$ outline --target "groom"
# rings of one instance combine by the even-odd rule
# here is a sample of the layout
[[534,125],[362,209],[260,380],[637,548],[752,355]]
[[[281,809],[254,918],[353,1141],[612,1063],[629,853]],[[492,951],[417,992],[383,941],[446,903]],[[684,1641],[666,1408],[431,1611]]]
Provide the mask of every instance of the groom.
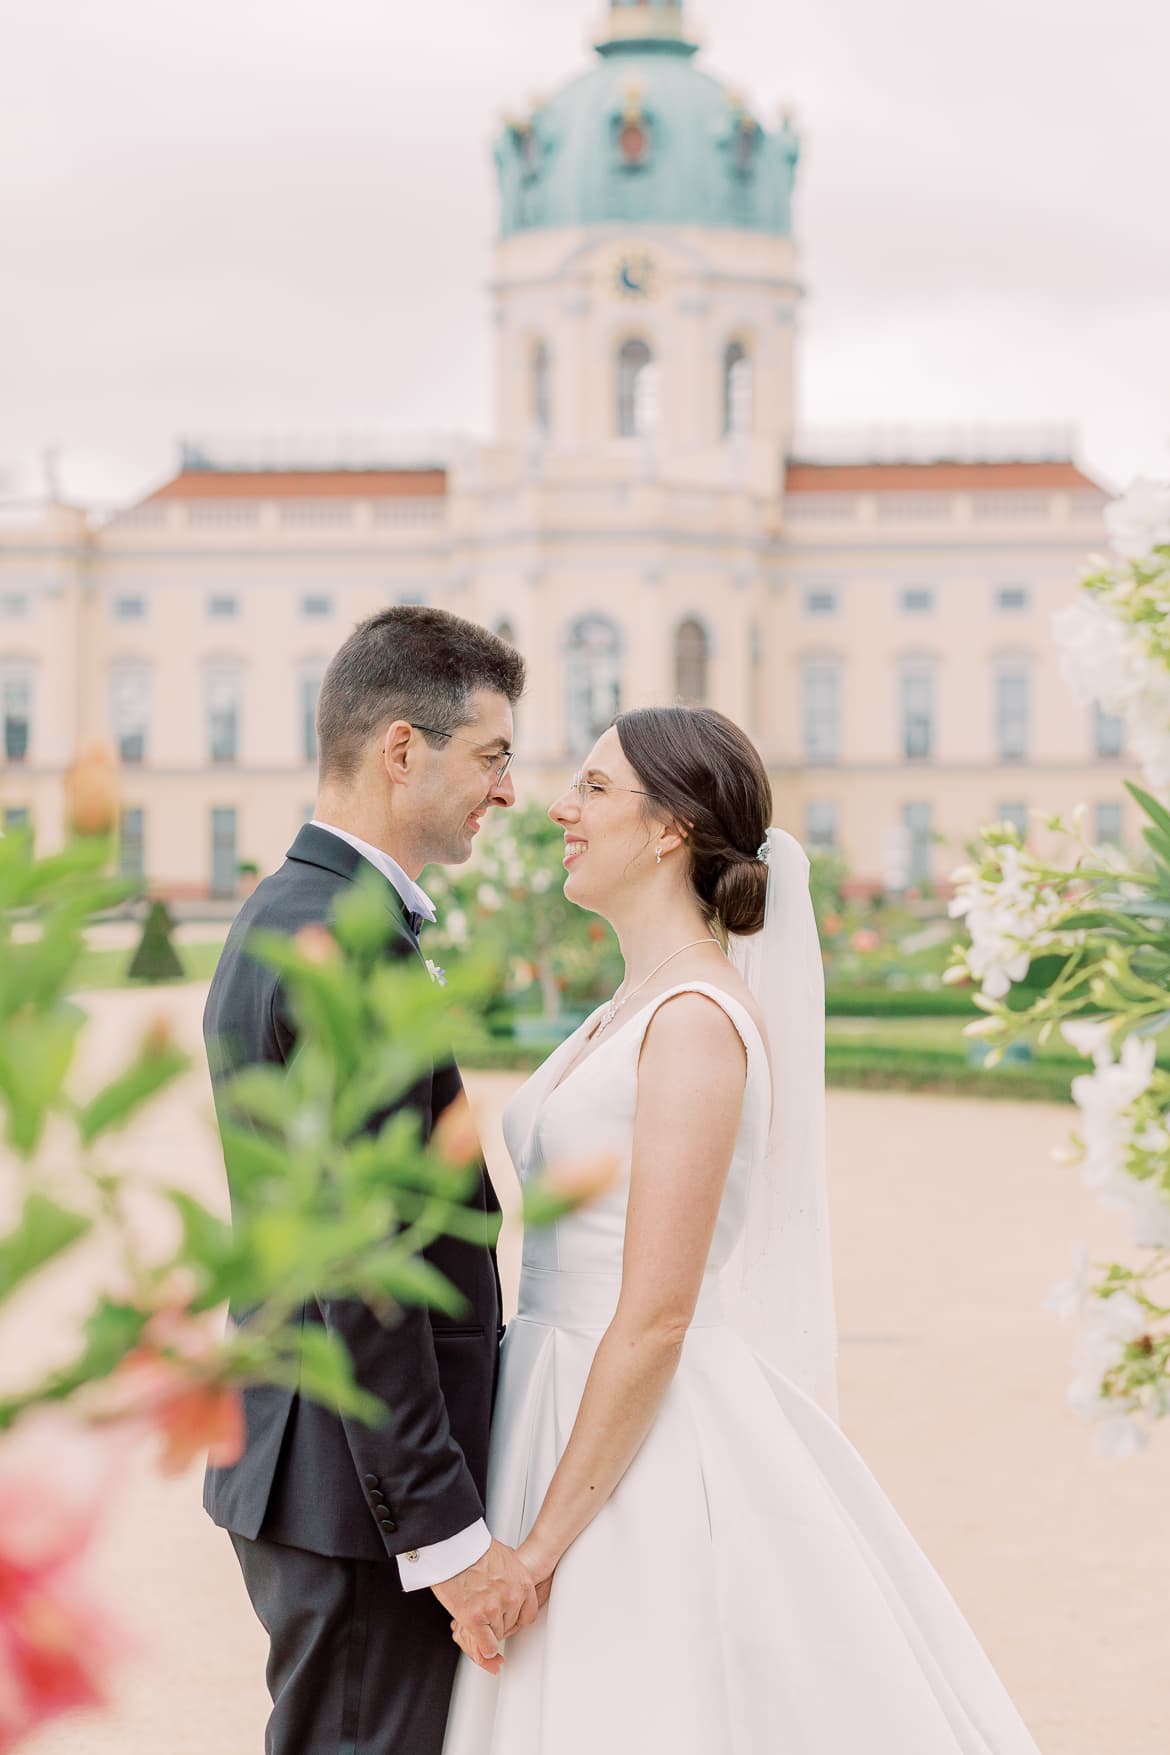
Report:
[[[267,1683],[274,1702],[266,1737],[267,1755],[440,1755],[457,1653],[449,1621],[470,1625],[483,1656],[491,1657],[508,1632],[537,1614],[533,1582],[513,1551],[491,1540],[482,1511],[501,1321],[495,1254],[488,1245],[439,1239],[426,1255],[464,1295],[470,1313],[456,1324],[438,1313],[410,1307],[389,1327],[360,1302],[343,1300],[305,1306],[304,1321],[323,1322],[347,1342],[359,1383],[387,1404],[388,1423],[375,1430],[282,1388],[263,1386],[246,1391],[247,1448],[236,1466],[208,1471],[204,1506],[231,1535],[253,1606],[270,1637]],[[287,1062],[297,1044],[281,981],[246,954],[245,937],[258,926],[293,934],[308,923],[325,923],[336,900],[369,864],[383,875],[397,931],[390,955],[419,958],[419,929],[435,912],[416,880],[426,864],[465,862],[489,806],[511,807],[512,708],[523,688],[525,665],[514,649],[480,627],[441,611],[407,606],[385,610],[357,626],[327,667],[317,706],[319,781],[314,818],[301,828],[281,868],[256,887],[231,928],[209,992],[203,1027],[216,1086],[243,1064]],[[452,1063],[437,1066],[401,1102],[420,1113],[424,1139],[463,1086]],[[500,1210],[485,1169],[472,1204],[488,1215]]]

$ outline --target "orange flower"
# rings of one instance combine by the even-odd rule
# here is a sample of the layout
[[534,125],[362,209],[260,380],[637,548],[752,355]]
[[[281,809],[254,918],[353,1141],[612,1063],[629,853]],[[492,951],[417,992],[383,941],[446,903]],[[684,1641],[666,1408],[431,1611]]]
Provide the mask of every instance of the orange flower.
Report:
[[478,1159],[481,1151],[479,1132],[465,1092],[461,1092],[443,1112],[434,1129],[431,1142],[434,1150],[445,1163],[460,1169]]
[[65,774],[64,783],[67,818],[78,835],[105,835],[111,832],[117,819],[119,800],[117,759],[112,745],[102,740],[85,744]]
[[176,1046],[173,1022],[166,1014],[158,1013],[150,1020],[141,1038],[140,1047],[142,1053],[154,1059],[165,1055]]
[[109,1381],[98,1402],[97,1418],[116,1420],[138,1430],[151,1432],[160,1439],[159,1470],[166,1475],[179,1475],[205,1450],[212,1466],[229,1467],[239,1460],[245,1445],[245,1428],[242,1404],[237,1390],[200,1373],[198,1365],[178,1358],[148,1341],[128,1354]]
[[548,1168],[542,1180],[548,1191],[575,1206],[584,1204],[606,1192],[613,1184],[618,1170],[619,1158],[614,1154],[596,1154],[584,1159],[555,1163]]
[[97,1387],[92,1403],[95,1420],[119,1422],[132,1431],[153,1433],[160,1441],[159,1469],[166,1475],[180,1474],[205,1449],[212,1466],[229,1467],[240,1459],[246,1438],[242,1404],[237,1390],[222,1381],[218,1332],[177,1303],[157,1310],[147,1323],[141,1343],[128,1354],[108,1380]]
[[341,955],[340,945],[326,927],[320,924],[308,924],[300,929],[293,937],[293,943],[300,955],[311,964],[325,966],[339,962]]

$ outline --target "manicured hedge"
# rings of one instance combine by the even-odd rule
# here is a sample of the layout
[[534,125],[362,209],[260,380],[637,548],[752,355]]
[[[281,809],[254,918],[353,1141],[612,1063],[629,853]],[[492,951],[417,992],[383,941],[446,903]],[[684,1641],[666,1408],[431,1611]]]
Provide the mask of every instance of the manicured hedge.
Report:
[[861,1042],[829,1041],[826,1053],[826,1083],[839,1088],[917,1090],[995,1098],[1069,1102],[1071,1079],[1087,1069],[1084,1060],[1042,1059],[1026,1063],[1003,1063],[989,1070],[971,1063],[965,1056],[950,1049],[912,1049]]
[[830,987],[825,995],[827,1016],[868,1017],[972,1017],[979,1013],[972,1000],[974,989],[969,987],[943,987],[935,989],[846,988],[836,989]]

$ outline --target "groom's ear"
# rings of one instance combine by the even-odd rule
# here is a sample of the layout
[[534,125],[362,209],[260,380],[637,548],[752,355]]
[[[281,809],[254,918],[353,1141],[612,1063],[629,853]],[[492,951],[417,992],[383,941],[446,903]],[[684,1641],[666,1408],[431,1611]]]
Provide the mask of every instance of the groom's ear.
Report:
[[408,779],[411,766],[411,747],[413,728],[408,721],[397,720],[390,724],[384,735],[382,750],[383,767],[392,783],[401,784]]

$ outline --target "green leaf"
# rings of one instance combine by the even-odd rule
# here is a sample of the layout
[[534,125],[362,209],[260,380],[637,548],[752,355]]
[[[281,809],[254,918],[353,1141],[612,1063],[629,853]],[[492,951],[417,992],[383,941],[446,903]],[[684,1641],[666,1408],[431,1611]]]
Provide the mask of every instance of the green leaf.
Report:
[[247,1118],[283,1136],[290,1112],[288,1070],[270,1065],[251,1065],[235,1073],[218,1088],[215,1103],[222,1116],[233,1114]]
[[546,1184],[542,1178],[529,1179],[524,1185],[522,1207],[523,1221],[526,1226],[541,1227],[555,1222],[573,1210],[577,1203],[569,1199]]
[[33,1192],[26,1198],[17,1228],[0,1239],[0,1301],[10,1296],[23,1281],[74,1244],[92,1228],[92,1220],[59,1205],[40,1193]]
[[1170,837],[1158,828],[1146,826],[1142,832],[1143,838],[1163,867],[1170,868]]
[[235,1193],[247,1200],[258,1198],[267,1189],[282,1190],[289,1182],[289,1158],[287,1146],[277,1143],[254,1130],[240,1126],[224,1118],[221,1124],[220,1133],[229,1183]]
[[90,1144],[102,1134],[126,1124],[143,1104],[185,1072],[191,1063],[184,1051],[169,1046],[159,1050],[144,1050],[130,1068],[101,1090],[82,1110],[77,1120],[83,1142]]
[[108,1376],[140,1341],[148,1317],[136,1308],[102,1299],[85,1324],[85,1345],[72,1364],[52,1374],[32,1389],[0,1401],[0,1431],[6,1430],[25,1409],[44,1403],[63,1401],[87,1384]]
[[349,1354],[342,1339],[316,1322],[306,1322],[301,1332],[298,1352],[299,1366],[298,1391],[325,1406],[376,1428],[385,1423],[386,1409],[380,1399],[361,1388],[355,1383]]
[[1139,805],[1152,821],[1166,836],[1170,838],[1170,812],[1150,794],[1131,780],[1126,780],[1126,787]]
[[77,1007],[61,1005],[49,1012],[20,1018],[18,1028],[10,1024],[0,1032],[0,1097],[6,1102],[8,1113],[8,1138],[15,1151],[28,1158],[37,1148],[49,1111],[61,1103],[64,1083],[72,1062],[76,1041],[86,1019]]
[[179,1215],[183,1226],[184,1260],[202,1269],[208,1283],[205,1296],[199,1300],[199,1307],[220,1302],[236,1289],[224,1275],[234,1262],[236,1251],[232,1226],[213,1213],[184,1189],[171,1188],[164,1191]]
[[463,1316],[469,1308],[468,1301],[437,1268],[420,1257],[392,1249],[365,1257],[358,1276],[365,1293],[381,1293],[392,1298],[399,1304],[433,1308],[453,1317]]

